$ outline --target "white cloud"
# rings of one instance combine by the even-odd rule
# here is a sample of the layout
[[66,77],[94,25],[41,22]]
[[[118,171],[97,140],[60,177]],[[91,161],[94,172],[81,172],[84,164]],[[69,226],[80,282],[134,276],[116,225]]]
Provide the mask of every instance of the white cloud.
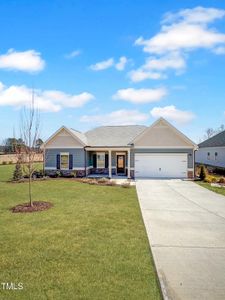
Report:
[[80,118],[80,122],[85,122],[92,123],[100,125],[132,125],[140,123],[142,123],[148,119],[148,114],[145,114],[140,112],[136,110],[130,110],[123,109],[115,111],[106,114],[92,115],[85,115]]
[[113,66],[114,64],[114,60],[113,58],[109,58],[109,59],[99,62],[90,66],[90,68],[94,71],[99,71],[107,69]]
[[167,95],[167,91],[165,88],[147,89],[140,89],[128,88],[126,89],[121,89],[116,92],[113,96],[113,99],[117,99],[126,101],[131,102],[137,104],[144,103],[148,103],[160,101],[161,99],[162,98]]
[[114,59],[115,58],[110,58],[106,60],[99,62],[90,66],[90,70],[91,69],[94,71],[99,71],[104,70],[109,68],[114,67],[119,71],[123,71],[129,60],[124,56],[122,56],[118,59],[120,60],[116,63]]
[[179,110],[173,105],[169,105],[171,106],[160,107],[156,107],[151,110],[150,113],[153,116],[151,117],[157,118],[162,117],[171,121],[174,121],[180,124],[184,124],[189,122],[195,118],[195,116],[192,112]]
[[81,55],[81,50],[75,50],[65,55],[65,58],[70,59],[71,59],[77,56]]
[[145,64],[140,67],[139,69],[135,70],[132,71],[128,74],[132,82],[137,82],[142,81],[148,79],[162,79],[166,78],[166,75],[162,72],[168,69],[173,69],[177,71],[177,72],[181,72],[186,66],[186,63],[183,57],[178,53],[171,53],[167,55],[164,55],[158,58],[154,57],[151,57],[147,58]]
[[[95,99],[93,95],[87,92],[82,93],[77,95],[73,95],[67,94],[61,91],[55,90],[45,90],[35,89],[34,92],[35,105],[37,106],[39,110],[43,111],[54,112],[60,111],[62,109],[67,107],[74,108],[80,107],[86,104],[89,100]],[[0,106],[8,106],[19,107],[25,106],[29,107],[31,102],[32,93],[32,89],[29,88],[24,85],[18,86],[14,85],[7,87],[0,83]]]
[[161,73],[156,72],[152,72],[144,70],[143,68],[138,68],[140,69],[134,70],[128,73],[128,75],[130,78],[132,82],[139,82],[148,79],[160,79],[164,77]]
[[120,71],[124,70],[125,67],[128,61],[128,60],[125,56],[121,56],[123,57],[120,57],[119,62],[115,64],[115,68]]
[[152,38],[148,40],[144,40],[143,38],[139,38],[136,42],[137,45],[143,45],[145,52],[157,54],[162,54],[167,53],[173,51],[181,51],[179,50],[193,51],[194,49],[201,48],[211,49],[220,44],[225,44],[225,34],[220,33],[201,25],[197,24],[191,24],[180,22],[182,23],[173,24],[169,26],[163,26],[161,32],[156,35]]
[[45,66],[45,61],[41,58],[41,54],[40,53],[35,51],[36,50],[29,50],[22,52],[18,52],[13,49],[9,49],[7,53],[5,54],[0,55],[0,68],[5,69],[13,70],[17,70],[27,72],[35,72],[43,70]]
[[184,59],[180,54],[176,53],[171,53],[171,54],[163,56],[159,58],[149,58],[147,59],[145,64],[143,67],[143,69],[150,70],[155,70],[160,71],[168,69],[175,69],[177,70],[185,68],[186,64],[185,60]]
[[[214,28],[210,28],[210,23],[225,16],[225,10],[210,8],[197,7],[192,9],[187,9],[181,10],[176,13],[167,13],[162,22],[161,31],[149,39],[145,39],[141,36],[135,41],[135,45],[143,46],[143,51],[155,56],[147,59],[145,64],[130,73],[131,81],[139,81],[151,78],[152,79],[157,79],[162,78],[161,76],[155,77],[155,78],[148,74],[155,70],[164,74],[166,70],[171,69],[176,70],[177,74],[186,67],[186,63],[185,58],[186,54],[198,49],[208,49],[217,54],[224,54],[225,50],[225,34],[218,31]],[[135,72],[142,72],[143,77],[139,76],[139,80],[134,76]]]
[[184,9],[180,11],[177,13],[167,13],[164,17],[162,23],[167,23],[183,21],[190,23],[209,23],[217,19],[222,19],[225,15],[225,10],[218,9],[212,8],[196,7],[192,9]]

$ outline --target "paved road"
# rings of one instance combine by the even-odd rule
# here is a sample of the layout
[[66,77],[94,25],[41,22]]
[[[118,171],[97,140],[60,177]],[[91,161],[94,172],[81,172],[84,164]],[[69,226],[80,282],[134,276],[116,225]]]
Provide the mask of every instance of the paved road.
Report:
[[152,251],[158,274],[165,298],[170,299],[199,299],[203,300],[210,299],[210,300],[225,299],[225,197],[212,192],[205,189],[192,182],[179,180],[138,180],[136,184],[138,196],[143,217]]

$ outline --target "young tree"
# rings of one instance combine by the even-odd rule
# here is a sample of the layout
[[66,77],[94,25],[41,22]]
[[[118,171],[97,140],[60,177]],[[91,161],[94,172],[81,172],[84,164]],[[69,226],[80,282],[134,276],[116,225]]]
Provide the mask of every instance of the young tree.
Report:
[[38,110],[35,108],[34,103],[34,94],[32,94],[32,102],[29,109],[25,108],[24,109],[21,118],[21,124],[20,128],[21,134],[21,140],[24,141],[23,150],[23,163],[25,167],[26,165],[26,172],[28,176],[29,182],[28,186],[29,202],[30,206],[33,206],[32,201],[32,176],[35,170],[34,161],[35,163],[35,153],[36,155],[35,149],[37,142],[38,139],[39,141],[40,127],[40,116]]

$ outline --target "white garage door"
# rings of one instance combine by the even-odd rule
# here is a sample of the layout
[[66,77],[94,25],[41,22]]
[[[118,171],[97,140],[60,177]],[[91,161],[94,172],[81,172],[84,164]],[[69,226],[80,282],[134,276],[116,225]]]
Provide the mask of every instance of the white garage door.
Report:
[[138,152],[135,156],[135,178],[141,177],[162,178],[187,178],[187,154],[174,154],[166,153],[160,154],[156,153],[146,154],[140,154]]

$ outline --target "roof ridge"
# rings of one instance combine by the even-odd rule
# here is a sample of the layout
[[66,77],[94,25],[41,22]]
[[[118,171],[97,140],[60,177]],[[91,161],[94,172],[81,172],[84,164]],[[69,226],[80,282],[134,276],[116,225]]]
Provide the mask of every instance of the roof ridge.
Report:
[[71,128],[69,129],[83,134],[84,134],[84,132],[77,130],[73,128]]
[[130,125],[104,125],[92,128],[92,129],[85,131],[87,132],[95,130],[99,128],[107,128],[112,127],[110,128],[123,127],[136,127],[134,126],[138,127],[136,126],[141,127],[149,127],[145,125],[136,124],[132,124]]

